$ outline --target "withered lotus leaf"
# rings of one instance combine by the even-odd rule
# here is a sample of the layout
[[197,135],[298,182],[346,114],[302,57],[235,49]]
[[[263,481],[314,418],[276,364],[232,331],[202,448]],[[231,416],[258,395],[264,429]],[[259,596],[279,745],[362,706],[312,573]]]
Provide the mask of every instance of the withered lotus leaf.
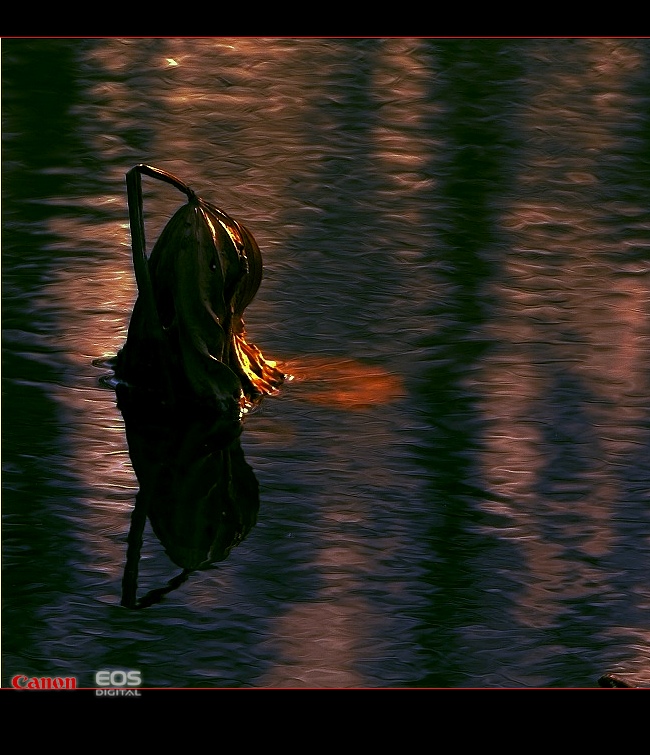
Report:
[[149,257],[144,253],[144,224],[131,222],[134,259],[139,292],[132,314],[126,343],[118,355],[116,375],[131,390],[176,406],[186,403],[209,407],[224,413],[242,412],[258,403],[264,395],[276,392],[285,378],[275,362],[266,359],[258,348],[247,341],[242,313],[257,293],[262,277],[262,260],[260,250],[251,232],[217,207],[203,200],[174,176],[148,166],[137,166],[129,174],[144,172],[172,183],[186,193],[188,202],[176,211],[162,232]]

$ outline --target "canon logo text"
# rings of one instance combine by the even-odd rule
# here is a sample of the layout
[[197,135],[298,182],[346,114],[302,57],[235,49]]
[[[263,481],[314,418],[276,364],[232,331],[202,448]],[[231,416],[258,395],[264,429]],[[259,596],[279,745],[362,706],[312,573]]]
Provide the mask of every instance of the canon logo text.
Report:
[[11,681],[12,687],[16,689],[45,690],[68,690],[77,688],[77,679],[74,677],[68,677],[64,678],[58,677],[52,677],[30,678],[23,675],[15,675]]

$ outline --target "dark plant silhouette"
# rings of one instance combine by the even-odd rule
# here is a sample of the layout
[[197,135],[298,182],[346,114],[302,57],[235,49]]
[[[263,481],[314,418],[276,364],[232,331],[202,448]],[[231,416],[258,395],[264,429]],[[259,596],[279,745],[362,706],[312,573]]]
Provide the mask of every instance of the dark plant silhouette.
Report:
[[[138,290],[125,345],[111,363],[115,372],[112,382],[124,420],[132,464],[140,486],[132,516],[121,604],[130,607],[146,607],[183,583],[192,572],[226,558],[231,549],[243,540],[256,522],[259,505],[258,483],[243,454],[239,440],[243,415],[269,394],[277,393],[285,375],[247,339],[242,314],[259,288],[262,276],[262,255],[251,233],[226,213],[198,197],[186,184],[171,174],[151,166],[138,165],[126,174],[134,267]],[[181,190],[189,200],[172,217],[147,258],[144,229],[141,174],[162,180]],[[172,561],[184,570],[164,588],[151,591],[141,601],[136,600],[138,568],[146,518]]]

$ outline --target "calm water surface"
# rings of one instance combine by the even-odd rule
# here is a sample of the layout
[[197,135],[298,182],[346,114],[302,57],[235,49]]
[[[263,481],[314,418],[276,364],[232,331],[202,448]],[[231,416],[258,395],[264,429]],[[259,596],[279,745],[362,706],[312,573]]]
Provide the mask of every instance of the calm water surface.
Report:
[[[76,676],[80,686],[94,686],[98,669],[140,669],[146,687],[593,687],[604,671],[650,686],[650,324],[650,40],[170,39],[2,40],[2,329],[3,687],[15,676]],[[160,602],[137,612],[119,606],[128,531],[137,488],[121,415],[93,360],[114,355],[124,342],[136,291],[132,267],[124,175],[140,161],[166,169],[252,229],[264,255],[265,279],[245,318],[251,339],[295,377],[245,421],[241,447],[261,487],[258,522],[245,541],[213,569],[193,574]],[[148,526],[141,555],[139,592],[163,587],[178,571]],[[184,198],[166,184],[144,179],[147,234],[152,242]]]

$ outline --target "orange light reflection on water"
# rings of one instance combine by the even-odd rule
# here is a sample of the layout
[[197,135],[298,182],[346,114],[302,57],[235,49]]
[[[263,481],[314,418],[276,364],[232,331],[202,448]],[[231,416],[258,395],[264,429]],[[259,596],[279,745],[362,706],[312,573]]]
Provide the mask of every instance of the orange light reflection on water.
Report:
[[281,363],[280,367],[288,373],[295,382],[291,392],[298,397],[311,403],[329,406],[338,409],[354,411],[363,411],[379,405],[390,404],[406,397],[406,391],[403,380],[399,375],[389,372],[381,367],[350,358],[331,358],[306,355],[295,361],[290,360]]

